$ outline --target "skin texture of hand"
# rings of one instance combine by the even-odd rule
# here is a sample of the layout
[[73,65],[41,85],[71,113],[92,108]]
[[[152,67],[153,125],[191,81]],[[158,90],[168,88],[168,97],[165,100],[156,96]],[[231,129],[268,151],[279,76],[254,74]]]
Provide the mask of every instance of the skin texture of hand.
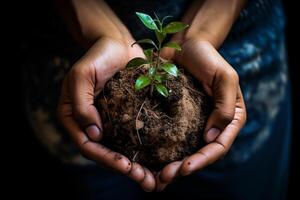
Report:
[[187,40],[182,43],[182,52],[175,53],[174,51],[170,50],[164,52],[165,57],[171,58],[181,66],[188,70],[203,86],[208,95],[212,96],[214,100],[214,108],[208,119],[204,132],[204,138],[207,143],[208,144],[192,155],[185,158],[185,160],[173,162],[164,167],[156,176],[157,186],[156,190],[161,191],[178,176],[185,176],[201,170],[207,166],[222,158],[227,153],[239,132],[242,128],[246,120],[246,110],[241,90],[239,84],[239,79],[237,74],[233,68],[226,62],[211,43],[197,39],[192,38]]
[[124,42],[120,40],[104,37],[97,41],[89,50],[72,68],[66,76],[64,81],[58,108],[58,117],[60,121],[70,135],[82,154],[86,157],[96,162],[100,165],[126,175],[138,182],[145,191],[152,191],[155,187],[155,179],[153,174],[146,168],[130,160],[124,156],[109,149],[99,143],[103,134],[102,130],[102,125],[99,113],[94,105],[94,99],[101,91],[105,83],[131,59],[135,57],[144,57],[142,50],[137,44],[132,49],[130,46],[134,41],[132,40]]
[[161,190],[180,175],[187,175],[201,169],[219,159],[227,152],[246,120],[246,111],[236,72],[217,52],[216,48],[221,45],[244,4],[245,0],[195,0],[181,21],[191,25],[186,33],[176,35],[172,39],[182,44],[183,52],[177,53],[169,50],[163,52],[163,57],[171,59],[188,70],[192,74],[202,83],[206,92],[215,99],[215,107],[206,125],[204,137],[208,144],[196,153],[183,160],[171,163],[154,176],[148,169],[136,163],[132,163],[124,156],[110,150],[99,143],[103,134],[100,116],[94,105],[94,99],[100,92],[106,82],[132,58],[145,56],[140,47],[136,45],[131,49],[130,45],[134,42],[128,30],[104,1],[94,0],[71,0],[67,1],[55,1],[58,9],[74,38],[85,47],[91,47],[84,57],[75,64],[65,78],[58,110],[58,117],[83,155],[101,165],[127,175],[139,183],[145,191]]

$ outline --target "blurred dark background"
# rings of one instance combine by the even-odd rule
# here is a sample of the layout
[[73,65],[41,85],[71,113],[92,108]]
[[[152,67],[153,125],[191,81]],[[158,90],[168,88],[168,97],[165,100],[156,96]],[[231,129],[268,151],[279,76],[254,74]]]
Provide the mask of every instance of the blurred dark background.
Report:
[[293,97],[292,95],[293,117],[293,127],[291,155],[291,160],[289,190],[289,199],[295,199],[292,197],[298,196],[299,192],[297,189],[297,187],[300,175],[299,171],[300,167],[299,163],[300,141],[300,135],[299,137],[300,129],[300,115],[299,117],[300,109],[299,103],[300,101],[300,79],[298,74],[299,70],[299,61],[297,60],[299,57],[299,21],[298,8],[296,5],[295,1],[284,1],[285,10],[287,19],[286,28],[286,34],[287,46],[288,60],[292,85],[292,91]]
[[[24,40],[33,39],[36,30],[46,28],[49,22],[45,21],[49,16],[53,15],[51,5],[48,1],[40,1],[32,2],[25,1],[21,2],[13,2],[17,5],[9,5],[15,8],[11,10],[4,20],[8,20],[9,24],[6,28],[11,29],[9,44],[12,49],[8,53],[15,58],[9,59],[9,66],[5,66],[5,74],[9,74],[9,87],[4,86],[4,100],[8,101],[12,106],[7,107],[2,103],[3,111],[9,108],[7,113],[4,115],[7,120],[3,126],[7,128],[0,132],[9,138],[2,141],[3,154],[8,171],[4,171],[6,176],[5,181],[9,187],[13,188],[15,192],[9,192],[10,196],[18,196],[45,199],[57,199],[58,196],[62,198],[76,199],[76,189],[74,183],[70,182],[66,174],[61,173],[62,166],[55,158],[51,157],[35,138],[27,121],[22,100],[22,79],[20,71],[22,65],[25,58],[20,46]],[[284,2],[287,18],[286,31],[288,58],[292,83],[293,105],[293,140],[291,152],[291,160],[289,188],[289,199],[293,199],[293,195],[298,196],[297,186],[297,182],[299,178],[299,171],[300,167],[298,161],[300,148],[299,135],[300,132],[299,105],[300,100],[299,96],[300,90],[299,88],[300,84],[298,75],[299,63],[297,63],[299,43],[299,18],[297,5],[296,1]],[[69,196],[75,193],[74,197]]]

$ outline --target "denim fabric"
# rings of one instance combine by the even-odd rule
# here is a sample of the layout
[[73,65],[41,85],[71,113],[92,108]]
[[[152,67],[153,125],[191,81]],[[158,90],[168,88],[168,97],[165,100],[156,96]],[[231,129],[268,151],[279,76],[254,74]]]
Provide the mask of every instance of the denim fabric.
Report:
[[[277,0],[250,0],[240,14],[239,18],[233,26],[231,31],[219,50],[221,54],[236,70],[240,77],[240,82],[248,112],[248,118],[247,123],[234,144],[229,154],[223,163],[225,165],[245,162],[254,153],[259,150],[272,135],[272,125],[276,122],[276,118],[280,114],[281,103],[287,95],[288,76],[287,71],[285,46],[284,29],[285,18],[282,8],[281,2]],[[169,1],[165,0],[157,1],[153,0],[147,1],[133,1],[129,4],[127,1],[107,0],[109,4],[129,28],[134,35],[136,39],[141,39],[149,32],[136,17],[134,11],[141,11],[151,13],[156,12],[160,17],[171,15],[176,19],[180,19],[191,2],[187,0],[181,0]],[[285,124],[290,122],[285,120]]]

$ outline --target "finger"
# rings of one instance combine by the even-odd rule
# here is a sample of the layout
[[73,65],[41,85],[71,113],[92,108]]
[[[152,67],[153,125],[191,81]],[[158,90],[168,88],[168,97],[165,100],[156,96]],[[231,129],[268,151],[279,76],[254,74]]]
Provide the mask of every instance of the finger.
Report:
[[221,133],[221,131],[217,128],[210,128],[209,131],[208,130],[205,134],[204,132],[204,140],[208,143],[209,143],[215,140]]
[[161,172],[160,170],[155,177],[156,185],[155,191],[160,192],[165,189],[165,188],[168,184],[169,183],[165,183],[160,180],[160,176]]
[[[173,59],[176,52],[175,49],[171,48],[163,48],[160,55],[162,59],[163,58],[164,59],[169,60]],[[172,40],[172,42],[179,43],[178,41],[174,40]]]
[[184,161],[176,161],[174,162],[173,162],[165,166],[162,170],[159,177],[160,182],[164,183],[168,183],[172,182],[175,178],[175,177],[179,175],[178,172],[178,171],[180,167],[183,162]]
[[145,172],[142,166],[139,164],[135,162],[133,162],[132,165],[131,170],[129,172],[128,176],[134,180],[135,181],[139,183],[143,181],[141,180],[143,180],[145,176]]
[[155,178],[151,171],[145,167],[135,162],[132,165],[132,167],[128,174],[128,176],[138,183],[143,189],[144,191],[149,192],[153,191],[155,189],[156,185]]
[[[64,116],[61,116],[62,123],[66,130],[70,135],[75,144],[77,145],[81,153],[88,158],[95,161],[100,164],[102,164],[109,168],[111,168],[119,172],[124,174],[128,174],[131,168],[131,162],[124,156],[107,148],[101,144],[92,142],[80,128],[72,117],[72,115],[68,115]],[[66,105],[61,107],[62,111],[67,111],[62,113],[67,113],[71,110],[71,106],[66,104]]]
[[102,134],[102,125],[100,116],[94,104],[95,94],[95,77],[95,70],[91,67],[87,65],[79,64],[81,65],[75,65],[71,71],[69,75],[69,79],[68,83],[72,104],[73,114],[76,121],[81,129],[85,131],[85,132],[92,141],[100,141]]
[[185,67],[189,72],[195,76],[199,82],[201,82],[206,92],[214,98],[214,108],[206,123],[204,138],[205,140],[213,139],[232,121],[234,114],[237,91],[239,83],[238,76],[234,69],[231,67],[209,42],[201,41],[194,39],[185,41],[182,45],[183,51],[176,56],[177,61]]
[[153,174],[147,169],[139,164],[133,161],[131,169],[128,175],[128,176],[139,184],[140,184],[143,189],[148,192],[149,191],[153,191],[155,187],[155,180]]
[[240,89],[239,89],[236,106],[234,119],[232,121],[224,130],[218,137],[216,140],[210,143],[201,149],[197,152],[186,159],[183,163],[180,169],[180,175],[187,175],[194,172],[202,169],[208,165],[223,157],[227,152],[231,146],[234,140],[243,126],[246,120],[246,110],[242,95]]
[[[99,141],[101,138],[96,137],[102,130],[102,125],[100,116],[94,104],[95,97],[99,94],[107,81],[118,71],[125,66],[129,57],[134,55],[128,55],[128,47],[123,42],[116,40],[111,41],[111,38],[103,38],[96,42],[89,50],[83,58],[76,63],[70,72],[70,76],[69,87],[74,117],[82,130],[84,130],[91,139]],[[144,54],[139,47],[134,47],[131,52],[135,52],[135,54]]]
[[[71,116],[73,115],[73,111],[72,106],[73,102],[71,100],[71,96],[69,90],[69,84],[70,79],[69,76],[71,75],[66,75],[63,81],[61,93],[58,108],[58,119],[60,120],[66,116]],[[85,127],[86,131],[85,131],[89,138],[93,141],[100,141],[103,135],[101,131],[99,131],[97,126],[93,125],[92,125]],[[68,108],[67,110],[65,109],[60,109],[63,108]]]
[[89,159],[93,160],[102,165],[104,168],[127,175],[139,184],[140,184],[143,189],[148,192],[153,191],[155,187],[155,181],[154,177],[150,171],[136,163],[131,164],[131,163],[127,158],[120,154],[112,151],[104,146],[100,144],[92,142],[86,137],[84,133],[80,131],[79,127],[76,127],[75,121],[70,116],[63,120],[63,124],[71,135],[72,138],[79,148],[82,154]]
[[204,132],[204,139],[209,143],[216,139],[228,124],[233,120],[234,116],[238,90],[238,76],[236,72],[229,67],[223,69],[219,68],[216,72],[212,87],[213,87],[214,108],[207,121],[206,126]]
[[182,161],[175,161],[177,162],[173,162],[167,165],[157,174],[156,181],[156,191],[160,191],[159,192],[165,189],[165,187],[173,181],[176,180],[174,179],[180,175],[179,172],[178,174],[181,164],[184,162]]

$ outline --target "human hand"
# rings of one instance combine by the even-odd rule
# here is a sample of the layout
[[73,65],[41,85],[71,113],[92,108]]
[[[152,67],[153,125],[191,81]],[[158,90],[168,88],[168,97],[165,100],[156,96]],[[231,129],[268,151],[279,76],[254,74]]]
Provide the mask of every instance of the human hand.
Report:
[[84,156],[107,168],[117,171],[128,176],[140,184],[143,189],[147,191],[152,191],[155,187],[155,180],[153,174],[146,168],[135,162],[130,162],[130,160],[124,156],[107,148],[100,143],[103,133],[102,125],[100,116],[94,104],[95,99],[104,87],[105,83],[131,59],[135,57],[144,57],[142,49],[136,44],[132,49],[129,45],[135,42],[131,39],[124,41],[107,37],[103,37],[97,41],[81,59],[73,66],[64,79],[58,110],[58,118],[69,134],[76,145]]
[[204,131],[204,139],[208,144],[192,155],[180,161],[173,162],[164,167],[156,176],[157,186],[156,190],[161,191],[178,176],[185,176],[195,172],[199,171],[223,157],[227,153],[239,132],[242,128],[246,120],[246,110],[241,90],[239,84],[239,79],[235,70],[229,65],[209,42],[201,40],[197,38],[191,38],[182,42],[182,51],[177,53],[171,49],[167,49],[163,52],[163,56],[172,59],[191,73],[203,86],[208,95],[213,97],[214,101],[214,108],[207,121]]

